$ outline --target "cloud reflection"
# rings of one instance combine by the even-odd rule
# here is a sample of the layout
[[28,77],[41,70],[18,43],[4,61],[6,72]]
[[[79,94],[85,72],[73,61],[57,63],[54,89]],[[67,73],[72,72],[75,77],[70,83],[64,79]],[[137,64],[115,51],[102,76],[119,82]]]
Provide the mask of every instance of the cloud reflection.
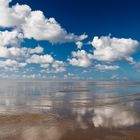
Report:
[[95,127],[123,127],[132,126],[140,122],[140,120],[138,116],[134,110],[134,108],[133,103],[128,103],[125,105],[114,105],[107,107],[106,106],[96,107],[94,109],[94,114],[92,120],[93,123]]

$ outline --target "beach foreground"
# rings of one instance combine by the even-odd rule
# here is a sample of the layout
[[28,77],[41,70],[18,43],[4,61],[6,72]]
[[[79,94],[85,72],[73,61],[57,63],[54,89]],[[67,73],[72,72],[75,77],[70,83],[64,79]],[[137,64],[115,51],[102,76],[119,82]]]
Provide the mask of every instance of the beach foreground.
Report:
[[21,114],[19,115],[14,115],[0,116],[0,139],[3,140],[78,140],[107,140],[139,140],[140,138],[140,129],[136,128],[129,128],[114,129],[96,128],[92,126],[88,127],[84,126],[84,124],[80,124],[73,120],[61,120],[60,118],[56,119],[56,118],[41,114]]
[[9,82],[3,82],[0,88],[0,140],[140,140],[140,120],[139,101],[140,97],[139,90],[139,82],[100,82],[45,82],[47,81],[39,82],[41,81],[31,82],[27,81],[23,82],[16,81],[12,82],[8,81]]

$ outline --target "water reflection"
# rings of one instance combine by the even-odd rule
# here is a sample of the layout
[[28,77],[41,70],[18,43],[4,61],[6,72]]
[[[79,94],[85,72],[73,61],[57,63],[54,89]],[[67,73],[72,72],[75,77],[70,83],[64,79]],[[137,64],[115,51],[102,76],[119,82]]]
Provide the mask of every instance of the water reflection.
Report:
[[102,106],[103,107],[98,107],[94,108],[94,114],[92,120],[93,123],[95,127],[100,127],[98,126],[107,127],[121,127],[132,126],[138,123],[139,123],[140,120],[138,115],[134,110],[134,108],[133,103],[128,103],[124,105],[113,105],[108,107]]
[[[140,119],[139,104],[140,95],[139,93],[140,89],[139,82],[84,82],[59,82],[37,81],[32,82],[26,81],[23,82],[19,81],[7,81],[1,83],[0,92],[0,139],[10,139],[9,136],[14,138],[19,137],[24,140],[51,140],[70,139],[65,137],[70,133],[73,138],[80,136],[78,135],[87,135],[82,137],[88,140],[87,134],[92,138],[98,138],[99,139],[106,136],[106,129],[113,129],[114,129],[113,134],[116,133],[116,129],[120,128],[122,129],[126,129],[131,127],[135,127],[139,128]],[[99,129],[104,129],[102,136],[99,135],[96,137],[98,133]],[[125,90],[122,88],[127,87]],[[87,132],[83,134],[83,131]],[[94,131],[96,134],[93,134]]]

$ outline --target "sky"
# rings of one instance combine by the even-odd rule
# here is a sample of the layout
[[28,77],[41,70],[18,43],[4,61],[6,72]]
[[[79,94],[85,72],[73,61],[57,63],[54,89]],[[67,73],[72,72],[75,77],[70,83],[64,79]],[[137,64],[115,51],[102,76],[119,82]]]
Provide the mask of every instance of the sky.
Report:
[[140,4],[139,0],[129,0],[125,1],[119,0],[40,0],[42,1],[37,0],[33,2],[33,0],[0,0],[0,77],[3,78],[28,79],[64,79],[68,80],[70,79],[79,80],[77,79],[86,80],[140,80],[140,30],[140,10],[139,6]]

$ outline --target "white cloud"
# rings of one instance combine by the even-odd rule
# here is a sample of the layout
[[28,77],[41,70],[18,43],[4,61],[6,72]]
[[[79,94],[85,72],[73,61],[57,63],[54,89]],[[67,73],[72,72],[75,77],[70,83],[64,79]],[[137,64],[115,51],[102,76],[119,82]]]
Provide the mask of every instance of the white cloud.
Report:
[[38,46],[34,48],[29,48],[28,50],[30,54],[38,53],[37,54],[43,53],[44,49],[42,48],[44,47]]
[[45,72],[50,73],[54,73],[65,72],[66,70],[65,65],[63,61],[54,60],[54,61],[51,62],[53,63],[49,63],[41,64],[40,67],[46,69],[47,71]]
[[[38,53],[42,52],[42,47],[38,47],[31,49],[33,48],[21,48],[13,47],[9,48],[5,47],[0,47],[0,57],[3,58],[13,59],[15,60],[11,61],[12,62],[16,62],[16,60],[21,61],[26,61],[27,64],[35,63],[36,64],[40,64],[40,67],[46,69],[50,69],[51,73],[62,72],[66,71],[65,65],[63,61],[59,61],[54,59],[51,55],[45,54],[47,55],[40,55],[36,54],[30,55],[33,53]],[[10,63],[10,61],[2,61],[1,63],[1,67],[7,67],[7,63],[9,62]],[[18,65],[17,66],[18,68]]]
[[110,36],[103,36],[99,38],[100,37],[95,36],[93,39],[93,41],[91,43],[94,48],[95,48],[94,53],[94,54],[93,58],[100,61],[105,61],[110,62],[123,60],[128,61],[132,63],[133,62],[133,58],[130,56],[135,53],[139,45],[139,42],[130,38],[129,39],[121,38],[114,38],[116,37],[111,38]]
[[28,15],[29,17],[30,11],[31,13],[31,8],[27,5],[22,5],[16,4],[16,5],[11,7],[10,9],[9,4],[10,1],[11,3],[11,0],[0,0],[0,20],[1,18],[0,22],[0,26],[5,27],[10,27],[19,26],[25,22],[25,19]]
[[20,57],[26,57],[30,55],[31,54],[38,53],[38,54],[43,52],[44,49],[40,46],[38,46],[34,48],[29,48],[21,47],[20,44],[23,38],[23,34],[20,33],[16,30],[10,31],[4,30],[6,31],[0,31],[0,57],[6,58],[15,57],[15,58]]
[[22,25],[22,27],[24,34],[25,37],[31,39],[29,38],[33,38],[37,40],[47,40],[53,43],[62,42],[71,42],[80,41],[88,37],[86,36],[88,35],[83,35],[79,36],[75,35],[72,33],[68,34],[66,30],[61,27],[59,23],[53,18],[48,18],[48,19],[44,16],[42,11],[32,11],[30,16],[26,18],[26,20],[25,24]]
[[80,49],[82,48],[83,44],[83,42],[79,41],[77,43],[76,41],[77,48]]
[[25,55],[24,49],[13,47],[9,48],[5,47],[0,47],[0,57],[6,58],[13,57],[19,57]]
[[59,61],[57,60],[52,63],[52,68],[54,68],[56,72],[62,72],[66,71],[66,68],[64,67],[65,65],[63,61]]
[[64,62],[62,61],[57,61],[59,60],[55,61],[54,62],[52,65],[53,68],[63,67],[64,66]]
[[104,65],[98,64],[94,66],[96,67],[95,68],[98,70],[104,71],[105,70],[116,70],[120,68],[119,66],[108,65]]
[[[112,38],[109,36],[103,36],[99,38],[100,37],[95,36],[93,39],[93,41],[91,43],[94,48],[93,51],[93,55],[92,53],[88,53],[84,50],[80,50],[76,52],[72,52],[72,58],[67,60],[69,61],[69,63],[74,66],[87,67],[92,65],[92,61],[95,60],[109,62],[119,61],[124,60],[130,63],[136,64],[131,55],[132,55],[137,51],[139,44],[139,42],[135,40],[122,38]],[[106,65],[102,65],[98,64],[95,67],[96,69],[101,70],[115,70],[119,69],[119,66]],[[81,48],[81,46],[84,43],[78,42],[77,43],[78,48]]]
[[9,58],[13,57],[18,58],[25,57],[23,58],[31,56],[29,55],[31,54],[38,53],[42,53],[43,52],[43,48],[40,46],[38,46],[34,48],[29,48],[21,47],[23,48],[13,47],[8,48],[6,47],[0,47],[0,57],[5,58]]
[[78,76],[72,73],[66,73],[68,74],[64,74],[64,79],[72,79]]
[[[39,46],[34,48],[24,47],[20,46],[22,41],[27,38],[27,39],[44,40],[54,43],[74,42],[77,46],[78,49],[81,49],[83,45],[82,41],[88,37],[85,33],[79,36],[73,33],[69,33],[52,17],[50,18],[45,16],[42,11],[38,10],[34,11],[27,5],[21,5],[17,4],[13,6],[9,6],[9,3],[13,0],[0,0],[0,27],[4,28],[9,27],[14,30],[10,31],[6,30],[4,31],[0,31],[0,58],[7,58],[7,61],[0,60],[1,66],[10,67],[10,63],[17,67],[21,67],[27,64],[33,63],[40,64],[40,67],[44,69],[50,69],[51,72],[62,72],[66,71],[65,65],[63,61],[59,61],[54,59],[51,55],[43,53],[43,47]],[[96,35],[91,43],[94,48],[93,53],[89,53],[84,50],[79,50],[76,52],[72,52],[72,58],[67,59],[72,66],[87,67],[92,66],[92,61],[95,60],[109,62],[120,61],[124,60],[130,63],[136,64],[132,56],[137,50],[139,45],[139,42],[130,38],[130,39],[110,37],[111,36],[106,36],[98,37]],[[115,70],[119,69],[119,66],[97,64],[95,67],[98,70]],[[17,61],[25,62],[26,63],[21,63]],[[42,53],[44,54],[45,55],[40,54]]]
[[57,67],[56,69],[55,67],[54,73],[59,73],[67,71],[66,70],[66,68],[64,67]]
[[74,58],[68,59],[68,60],[70,64],[74,66],[85,67],[91,66],[92,62],[91,64],[92,56],[92,54],[88,53],[84,50],[79,50],[76,52],[72,52],[72,57]]
[[51,63],[55,60],[54,59],[51,55],[45,54],[47,55],[37,55],[35,54],[33,55],[29,58],[27,59],[27,63],[33,63],[40,64],[47,63]]
[[18,62],[15,60],[8,59],[4,61],[0,61],[0,67],[3,68],[11,67],[16,68],[25,67],[26,65],[26,63],[22,63]]
[[59,23],[53,18],[46,18],[43,13],[43,12],[38,10],[36,11],[32,11],[30,7],[27,5],[21,5],[17,4],[11,7],[9,7],[9,2],[11,1],[5,0],[7,1],[1,0],[0,1],[0,19],[3,19],[1,20],[0,21],[0,26],[3,27],[18,27],[18,28],[24,35],[24,37],[29,39],[33,38],[37,40],[47,40],[53,43],[56,43],[61,42],[59,43],[66,42],[75,42],[84,40],[88,36],[85,34],[78,36],[72,33],[67,33],[67,31],[61,27]]
[[22,39],[23,35],[21,33],[17,33],[19,32],[15,30],[11,31],[6,31],[8,30],[4,31],[0,31],[0,47],[3,47],[8,45],[12,46],[16,46],[16,48],[19,44],[21,39]]
[[48,64],[41,64],[40,67],[45,69],[48,68],[49,68],[50,64],[46,63]]

